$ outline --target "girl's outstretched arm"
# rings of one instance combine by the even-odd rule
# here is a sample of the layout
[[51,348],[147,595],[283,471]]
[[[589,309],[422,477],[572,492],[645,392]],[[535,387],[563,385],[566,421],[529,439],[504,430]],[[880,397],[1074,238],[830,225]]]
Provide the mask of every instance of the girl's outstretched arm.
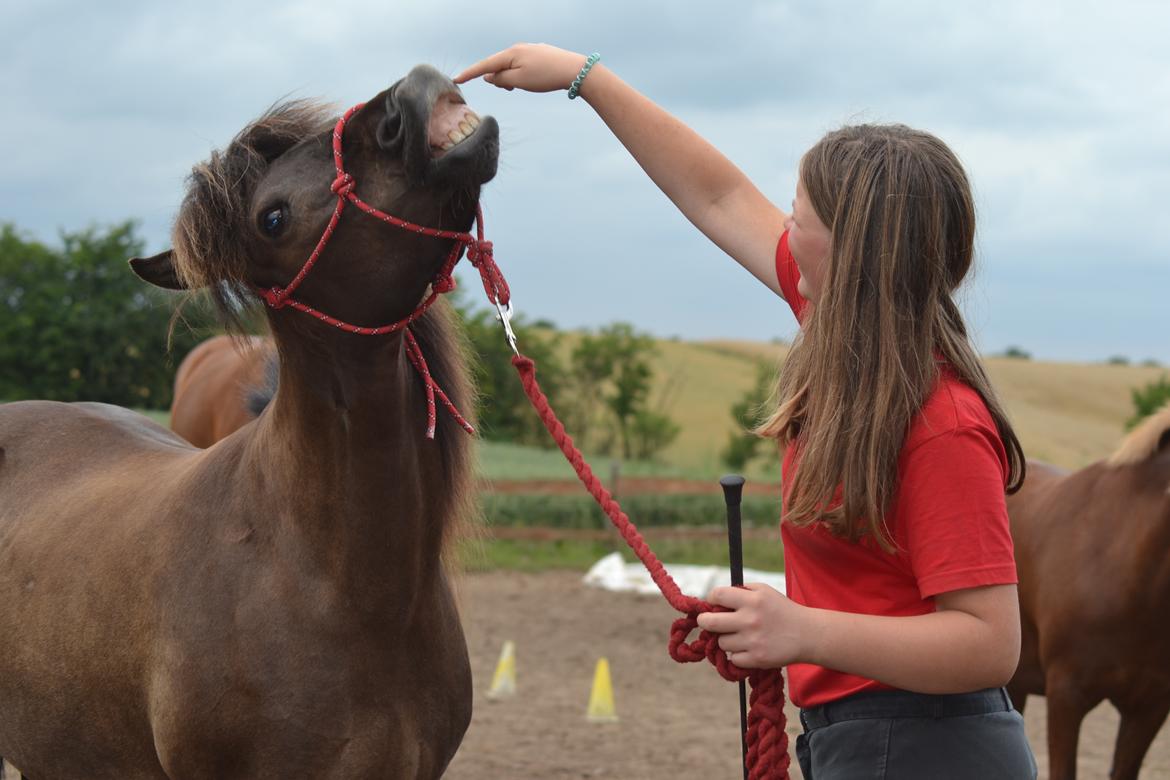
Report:
[[[736,166],[698,134],[617,77],[613,72],[598,62],[583,81],[578,94],[590,104],[655,183],[702,233],[774,292],[782,296],[775,272],[775,247],[789,216],[768,200]],[[518,44],[474,64],[455,77],[457,84],[481,76],[499,88],[544,92],[568,88],[585,62],[585,56],[543,44]]]

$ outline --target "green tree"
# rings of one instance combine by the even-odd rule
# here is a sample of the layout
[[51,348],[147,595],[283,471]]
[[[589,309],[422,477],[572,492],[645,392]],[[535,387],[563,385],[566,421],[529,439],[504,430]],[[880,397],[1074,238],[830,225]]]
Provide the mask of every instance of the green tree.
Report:
[[1126,428],[1131,429],[1148,416],[1159,410],[1170,401],[1170,377],[1164,375],[1157,380],[1147,384],[1142,387],[1131,390],[1131,395],[1135,410],[1134,415],[1126,422]]
[[1015,345],[1009,347],[1003,352],[1003,357],[1024,360],[1030,360],[1032,356],[1029,352]]
[[741,471],[757,454],[759,446],[763,440],[751,432],[766,418],[766,405],[775,387],[776,377],[774,368],[764,363],[758,363],[756,371],[755,383],[732,405],[730,413],[738,428],[729,434],[727,445],[721,453],[722,461],[734,471]]
[[[655,343],[649,335],[636,332],[629,323],[615,323],[604,327],[595,334],[584,334],[572,352],[570,374],[575,387],[572,420],[579,439],[604,451],[617,451],[625,458],[651,458],[672,442],[680,429],[662,410],[651,408],[652,369],[651,360],[655,353]],[[599,427],[603,436],[594,435]]]
[[680,426],[664,413],[648,410],[640,410],[633,417],[630,434],[632,442],[633,456],[639,459],[652,459],[673,442],[681,430]]
[[[473,370],[477,385],[479,426],[484,438],[548,447],[555,446],[524,391],[516,371],[511,362],[513,354],[494,310],[474,307],[462,293],[461,287],[451,296],[451,300],[463,323],[474,353]],[[559,395],[564,381],[563,370],[556,354],[557,336],[546,336],[547,331],[527,322],[521,314],[511,320],[520,350],[536,363],[541,388],[553,399]]]
[[175,365],[200,337],[188,329],[176,329],[172,352],[168,350],[168,334],[172,311],[172,298],[139,280],[126,265],[129,257],[142,254],[143,244],[132,221],[113,226],[61,233],[61,247],[50,247],[22,235],[12,224],[0,224],[0,399],[38,398],[66,401],[90,400],[132,406],[166,408],[170,403]]

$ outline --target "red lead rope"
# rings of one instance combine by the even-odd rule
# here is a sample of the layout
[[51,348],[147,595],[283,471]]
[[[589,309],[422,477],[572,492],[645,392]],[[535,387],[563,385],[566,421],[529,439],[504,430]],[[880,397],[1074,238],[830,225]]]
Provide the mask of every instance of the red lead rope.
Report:
[[537,382],[534,361],[518,353],[512,360],[526,393],[545,426],[583,484],[642,563],[670,605],[685,616],[675,620],[672,625],[668,649],[672,658],[681,663],[709,660],[724,679],[734,682],[747,679],[752,687],[747,734],[747,763],[749,780],[787,780],[790,761],[785,727],[783,678],[779,669],[744,670],[731,663],[717,644],[718,635],[702,629],[697,640],[688,643],[687,638],[697,626],[697,615],[702,612],[723,610],[699,599],[683,594],[632,522],[594,474],[551,407]]
[[[365,104],[360,104],[348,110],[333,129],[333,150],[337,176],[331,186],[338,199],[331,219],[306,263],[287,286],[257,290],[266,304],[275,309],[291,306],[335,327],[358,335],[381,335],[405,329],[406,353],[426,386],[428,416],[427,437],[435,437],[436,396],[469,434],[475,432],[431,376],[424,357],[409,327],[434,303],[440,294],[454,290],[453,270],[466,248],[468,259],[479,272],[489,301],[496,306],[515,354],[513,361],[525,391],[544,424],[582,482],[647,570],[670,605],[685,616],[673,622],[668,647],[671,657],[682,663],[709,660],[728,681],[748,680],[752,688],[747,737],[747,767],[750,780],[787,780],[790,759],[785,728],[783,680],[780,669],[744,670],[731,663],[717,644],[718,635],[702,630],[696,640],[687,642],[701,612],[723,609],[683,593],[625,513],[598,480],[557,417],[537,383],[535,363],[518,352],[509,322],[510,290],[494,259],[491,242],[484,240],[482,209],[477,208],[475,237],[468,233],[423,227],[394,217],[367,204],[354,193],[356,182],[343,166],[342,139],[347,121]],[[377,327],[365,327],[348,324],[291,297],[317,261],[338,225],[347,201],[369,215],[401,229],[454,241],[450,254],[431,285],[431,292],[410,315],[394,323]]]

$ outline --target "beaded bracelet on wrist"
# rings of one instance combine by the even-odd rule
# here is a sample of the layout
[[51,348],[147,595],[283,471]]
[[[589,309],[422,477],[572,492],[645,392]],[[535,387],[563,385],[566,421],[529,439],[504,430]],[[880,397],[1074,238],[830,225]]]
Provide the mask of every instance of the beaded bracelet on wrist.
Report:
[[568,91],[568,99],[574,99],[578,96],[581,85],[583,81],[591,69],[600,59],[600,54],[597,52],[590,54],[581,70],[572,83]]

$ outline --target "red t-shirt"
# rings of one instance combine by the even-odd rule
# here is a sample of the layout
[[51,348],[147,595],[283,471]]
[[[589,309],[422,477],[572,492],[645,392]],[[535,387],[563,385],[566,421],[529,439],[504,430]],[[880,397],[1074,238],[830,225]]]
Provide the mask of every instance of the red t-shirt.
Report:
[[[980,396],[943,367],[940,379],[909,427],[898,461],[898,483],[886,521],[897,553],[887,554],[868,536],[856,544],[832,535],[820,524],[798,527],[782,522],[787,595],[799,604],[845,612],[889,616],[910,616],[935,612],[934,596],[947,591],[1018,582],[1005,502],[1005,485],[1010,467],[995,424]],[[814,707],[861,691],[890,689],[876,681],[810,664],[791,664],[787,670],[791,698],[798,707]],[[777,246],[776,263],[780,287],[798,320],[802,321],[809,303],[796,291],[800,273],[789,251],[786,231]],[[797,447],[787,448],[781,474],[792,474]]]

